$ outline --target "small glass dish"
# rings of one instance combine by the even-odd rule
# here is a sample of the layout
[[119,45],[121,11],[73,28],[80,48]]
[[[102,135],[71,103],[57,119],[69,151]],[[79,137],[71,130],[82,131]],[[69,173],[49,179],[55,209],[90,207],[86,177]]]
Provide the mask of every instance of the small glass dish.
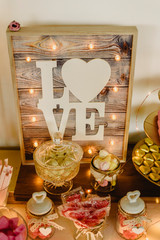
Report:
[[[7,234],[12,236],[12,235],[17,237],[17,238],[15,239],[27,240],[28,238],[28,230],[26,222],[23,217],[22,217],[20,213],[19,213],[15,210],[14,209],[3,206],[0,206],[0,218],[2,222],[0,224],[0,232],[2,239],[5,238],[5,235],[4,236],[2,235],[7,233]],[[6,223],[6,219],[9,219],[9,224],[7,228],[7,226],[5,227],[4,225],[5,230],[3,229],[2,228],[3,222],[4,224],[8,224]],[[3,215],[5,217],[3,221],[2,219]],[[18,238],[18,235],[20,237]],[[5,223],[4,222],[5,220]]]
[[[109,156],[110,154],[111,161],[117,160],[117,166],[112,170],[101,169],[95,166],[94,161],[100,156],[98,155],[94,156],[91,161],[90,167],[91,175],[91,184],[95,191],[96,190],[98,192],[110,192],[114,190],[116,185],[116,183],[117,175],[120,174],[121,170],[121,166],[119,158],[112,154],[108,153]],[[103,161],[105,160],[102,160],[103,164],[104,163]]]

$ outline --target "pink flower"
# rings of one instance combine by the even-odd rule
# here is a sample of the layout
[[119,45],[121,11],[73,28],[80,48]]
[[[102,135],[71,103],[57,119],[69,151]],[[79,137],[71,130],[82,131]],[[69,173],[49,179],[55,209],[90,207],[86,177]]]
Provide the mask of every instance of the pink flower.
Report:
[[20,29],[20,24],[18,22],[14,21],[12,21],[9,25],[8,27],[10,31],[19,31]]

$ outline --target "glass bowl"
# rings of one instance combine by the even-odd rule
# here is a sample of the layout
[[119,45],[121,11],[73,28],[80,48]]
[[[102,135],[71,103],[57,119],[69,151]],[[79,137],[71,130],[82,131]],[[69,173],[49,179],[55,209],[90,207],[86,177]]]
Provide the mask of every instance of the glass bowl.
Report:
[[[121,167],[119,158],[114,155],[110,153],[107,154],[109,155],[105,156],[110,156],[110,162],[116,161],[117,166],[113,169],[111,170],[101,169],[95,166],[95,164],[94,164],[97,158],[100,158],[99,155],[94,156],[91,161],[90,167],[91,175],[91,184],[94,189],[98,192],[110,192],[114,190],[116,185],[116,183],[117,175],[121,173],[121,170],[120,172]],[[105,157],[102,159],[102,166],[105,166]]]
[[[14,219],[13,223],[10,219],[9,221],[11,221],[10,225],[7,229],[3,230],[0,230],[0,232],[8,233],[8,235],[12,235],[13,234],[18,236],[18,233],[21,232],[19,238],[16,239],[27,240],[28,238],[28,230],[26,222],[22,216],[15,210],[14,209],[2,206],[0,206],[0,219],[3,215],[4,216],[9,219],[15,218]],[[3,225],[4,220],[1,219],[2,222],[0,222],[0,228],[2,228],[2,223]],[[16,218],[18,218],[18,223],[17,223]],[[14,224],[17,224],[15,226],[14,225]],[[18,227],[19,229],[16,228]],[[17,225],[17,227],[15,227],[16,226]],[[14,230],[11,230],[12,229]]]
[[35,164],[35,167],[37,175],[41,177],[44,181],[43,186],[44,184],[44,189],[49,193],[51,194],[58,195],[68,191],[72,188],[73,182],[72,184],[72,179],[78,174],[80,165],[80,161],[83,155],[83,151],[81,147],[77,144],[73,142],[64,140],[65,141],[63,141],[59,139],[56,141],[48,141],[39,146],[34,152],[33,156]]

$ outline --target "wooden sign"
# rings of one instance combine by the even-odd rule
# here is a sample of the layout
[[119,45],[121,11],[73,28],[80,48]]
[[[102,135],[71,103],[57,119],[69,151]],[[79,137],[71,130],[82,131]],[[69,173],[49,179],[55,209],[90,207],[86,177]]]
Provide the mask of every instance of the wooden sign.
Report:
[[16,100],[18,104],[20,141],[23,163],[30,163],[33,159],[33,152],[35,148],[44,142],[53,138],[54,132],[59,131],[63,134],[64,139],[75,141],[83,147],[84,153],[84,158],[89,158],[100,149],[105,148],[110,152],[118,156],[122,161],[126,160],[127,145],[132,91],[137,31],[135,27],[91,26],[44,26],[42,27],[28,27],[22,28],[17,32],[11,32],[7,29],[8,42]]

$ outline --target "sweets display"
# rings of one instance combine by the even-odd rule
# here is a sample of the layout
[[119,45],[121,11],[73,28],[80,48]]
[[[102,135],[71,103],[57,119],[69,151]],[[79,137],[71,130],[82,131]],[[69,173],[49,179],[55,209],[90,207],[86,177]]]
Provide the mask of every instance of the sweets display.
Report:
[[146,138],[143,140],[135,146],[132,156],[132,160],[137,170],[145,177],[149,180],[156,184],[156,185],[160,186],[160,157],[159,146],[155,145],[152,140],[148,138]]
[[[97,234],[102,226],[107,215],[108,216],[109,216],[110,208],[110,196],[104,197],[99,197],[96,195],[89,195],[85,198],[83,194],[82,193],[81,195],[82,191],[80,193],[79,188],[65,196],[65,200],[64,202],[64,197],[62,198],[64,203],[60,206],[58,207],[60,214],[61,215],[73,221],[78,230],[78,235],[76,239],[82,234],[87,232],[93,236],[95,228]],[[95,235],[93,239],[97,239],[95,237]]]
[[146,209],[144,201],[140,198],[139,199],[140,193],[137,189],[137,191],[129,192],[128,192],[126,196],[121,199],[118,204],[117,222],[116,226],[118,234],[125,239],[131,240],[129,239],[135,240],[139,238],[144,234],[145,234],[145,224],[150,221],[146,216]]
[[64,230],[62,229],[64,228],[54,222],[54,220],[59,217],[58,216],[55,212],[54,205],[52,201],[48,198],[45,191],[41,191],[43,192],[36,192],[32,194],[32,198],[27,202],[27,222],[29,233],[30,238],[33,239],[37,240],[46,239],[50,239],[53,235],[56,227],[60,230]]
[[113,190],[116,184],[116,179],[118,172],[119,174],[120,167],[120,163],[119,159],[112,154],[109,153],[105,150],[101,150],[97,156],[93,157],[90,168],[91,172],[91,183],[94,188],[96,191],[109,192]]
[[69,141],[62,141],[59,136],[55,140],[55,142],[51,141],[46,142],[41,145],[35,150],[34,154],[34,158],[36,173],[44,180],[44,186],[45,190],[51,194],[60,194],[62,193],[70,190],[72,186],[72,182],[71,181],[78,173],[80,165],[80,161],[83,155],[83,151],[81,147],[77,144]]

